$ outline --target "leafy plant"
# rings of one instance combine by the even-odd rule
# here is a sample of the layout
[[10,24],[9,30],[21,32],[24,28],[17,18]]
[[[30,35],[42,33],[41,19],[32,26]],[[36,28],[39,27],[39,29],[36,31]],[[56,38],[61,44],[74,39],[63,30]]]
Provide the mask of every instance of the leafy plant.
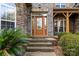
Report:
[[69,34],[73,34],[71,33],[63,32],[59,32],[58,35],[58,39],[59,39],[64,35]]
[[30,38],[32,37],[30,33],[29,35],[28,32],[25,37]]
[[59,44],[62,48],[64,55],[69,56],[79,56],[79,36],[75,34],[65,34],[67,35],[64,35],[60,38],[59,43]]
[[23,55],[25,51],[24,47],[23,46],[25,43],[26,45],[26,39],[22,39],[24,38],[24,35],[22,35],[21,31],[17,29],[3,29],[0,33],[0,54],[1,56],[5,55],[3,56],[8,55],[17,55],[15,56],[19,55]]
[[27,33],[22,35],[24,36],[22,37],[27,38],[31,38],[32,36],[32,35]]
[[77,35],[79,35],[79,32],[74,33]]

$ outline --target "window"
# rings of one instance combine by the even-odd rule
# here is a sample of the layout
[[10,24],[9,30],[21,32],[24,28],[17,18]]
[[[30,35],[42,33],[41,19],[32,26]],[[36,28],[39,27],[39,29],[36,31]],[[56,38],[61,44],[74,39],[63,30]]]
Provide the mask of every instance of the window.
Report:
[[65,8],[66,4],[65,3],[61,3],[61,8]]
[[14,28],[15,27],[15,23],[14,22],[2,21],[1,22],[1,29],[8,28]]
[[0,19],[1,27],[0,26],[1,29],[6,28],[15,28],[15,21],[16,19],[15,18],[16,14],[15,16],[16,11],[16,7],[14,3],[3,3],[1,4],[0,5],[0,13],[1,11],[0,15]]
[[60,8],[60,3],[56,3],[56,8]]
[[56,8],[65,8],[66,6],[66,4],[64,3],[56,3]]

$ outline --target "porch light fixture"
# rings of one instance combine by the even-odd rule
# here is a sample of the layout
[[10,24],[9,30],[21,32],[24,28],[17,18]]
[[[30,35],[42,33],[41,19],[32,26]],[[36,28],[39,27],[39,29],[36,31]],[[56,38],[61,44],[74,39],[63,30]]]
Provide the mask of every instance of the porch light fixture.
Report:
[[42,14],[42,16],[47,16],[47,14]]
[[41,7],[40,3],[38,6],[39,10]]

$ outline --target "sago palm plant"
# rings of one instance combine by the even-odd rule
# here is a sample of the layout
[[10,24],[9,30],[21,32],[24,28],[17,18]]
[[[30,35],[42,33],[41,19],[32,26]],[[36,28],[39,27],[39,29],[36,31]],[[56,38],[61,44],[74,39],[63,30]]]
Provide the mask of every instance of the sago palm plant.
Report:
[[0,55],[2,56],[13,55],[20,56],[18,55],[23,55],[25,51],[24,47],[22,46],[25,44],[27,44],[26,41],[27,40],[22,38],[26,36],[22,35],[21,31],[20,30],[10,29],[3,29],[5,30],[1,30],[0,35]]

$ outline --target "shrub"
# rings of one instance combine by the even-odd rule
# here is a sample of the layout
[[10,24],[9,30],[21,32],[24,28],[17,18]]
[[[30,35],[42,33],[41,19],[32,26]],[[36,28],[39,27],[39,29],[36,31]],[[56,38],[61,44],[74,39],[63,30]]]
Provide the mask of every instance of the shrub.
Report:
[[1,56],[12,55],[23,55],[25,51],[24,47],[23,46],[25,43],[26,45],[26,40],[22,38],[24,38],[24,37],[21,32],[22,31],[15,29],[17,30],[13,29],[3,29],[0,33],[0,56],[3,55]]
[[74,33],[77,35],[79,35],[79,32]]
[[64,55],[69,56],[79,56],[79,36],[75,34],[65,34],[67,35],[64,35],[60,38],[59,43],[59,44],[62,48]]
[[27,32],[26,36],[27,38],[31,38],[32,37],[30,33],[29,35]]
[[63,32],[59,32],[58,35],[58,39],[60,39],[63,35],[70,34],[72,33]]
[[27,32],[27,34],[23,34],[23,37],[26,38],[31,38],[32,37],[30,33],[29,35]]

